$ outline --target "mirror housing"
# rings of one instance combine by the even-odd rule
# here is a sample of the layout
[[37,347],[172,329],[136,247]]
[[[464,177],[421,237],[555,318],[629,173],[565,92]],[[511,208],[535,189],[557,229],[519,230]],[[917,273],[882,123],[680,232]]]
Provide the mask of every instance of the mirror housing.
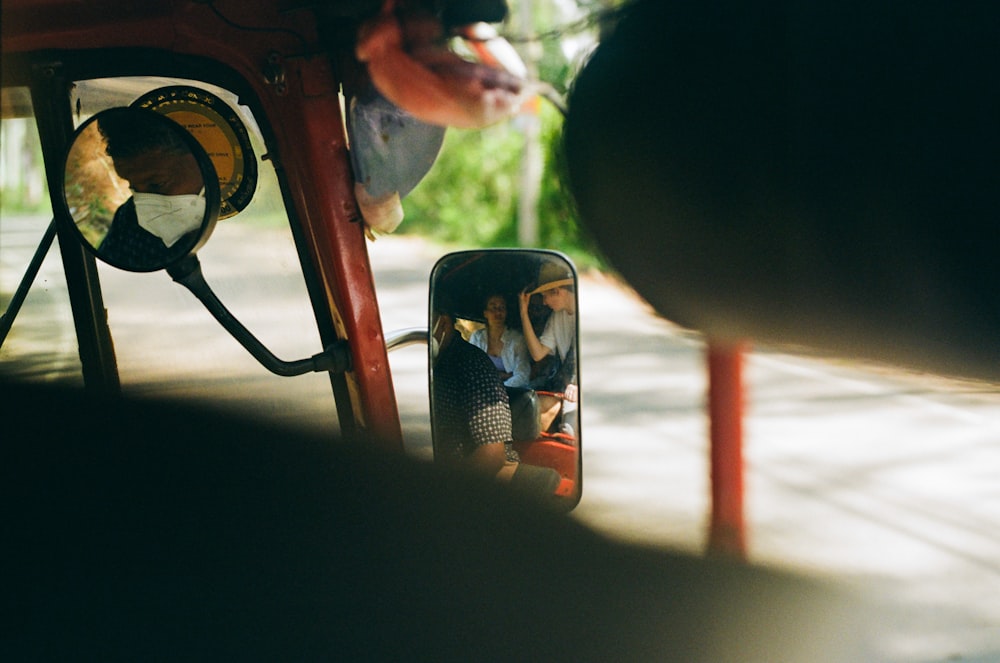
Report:
[[224,328],[269,371],[282,376],[296,376],[311,372],[342,373],[351,369],[351,358],[346,341],[335,342],[311,357],[287,362],[275,356],[227,310],[204,280],[196,252],[207,241],[220,215],[220,187],[215,167],[201,144],[186,128],[164,114],[134,106],[103,110],[82,124],[75,133],[64,164],[62,186],[63,215],[84,246],[98,258],[111,265],[131,272],[167,271],[173,279],[193,293]]
[[158,113],[144,109],[119,107],[101,111],[82,124],[75,132],[63,167],[62,196],[64,216],[87,248],[99,259],[115,267],[134,272],[150,272],[164,269],[195,253],[207,241],[219,216],[220,192],[214,167],[204,149],[192,135],[176,122]]
[[577,293],[577,274],[570,260],[560,253],[543,250],[490,249],[450,253],[437,262],[430,277],[429,346],[431,425],[436,460],[486,472],[552,501],[560,508],[571,509],[579,502],[581,491]]

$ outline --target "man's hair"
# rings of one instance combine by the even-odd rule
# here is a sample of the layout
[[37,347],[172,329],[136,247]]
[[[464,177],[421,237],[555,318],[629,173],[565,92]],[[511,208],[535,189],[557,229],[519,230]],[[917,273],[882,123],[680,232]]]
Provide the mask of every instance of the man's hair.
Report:
[[97,119],[98,128],[106,143],[106,152],[113,159],[131,157],[155,150],[176,154],[191,154],[190,144],[184,138],[184,129],[169,119],[154,112],[140,109],[121,108],[107,111]]
[[434,294],[432,308],[433,313],[447,316],[455,319],[456,304],[454,296],[449,292],[445,290],[440,290]]

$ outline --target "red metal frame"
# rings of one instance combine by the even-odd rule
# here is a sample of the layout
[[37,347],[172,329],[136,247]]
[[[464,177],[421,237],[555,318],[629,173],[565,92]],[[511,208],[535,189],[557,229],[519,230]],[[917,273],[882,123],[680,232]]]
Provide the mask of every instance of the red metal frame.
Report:
[[[126,47],[157,49],[214,60],[240,74],[257,95],[274,133],[276,153],[271,155],[284,169],[305,240],[326,299],[325,313],[339,337],[348,339],[355,364],[347,380],[354,419],[380,443],[393,450],[402,450],[402,436],[371,269],[355,199],[338,94],[339,80],[319,40],[312,10],[290,8],[274,0],[214,0],[215,11],[205,3],[179,0],[150,3],[115,0],[3,0],[2,40],[4,53],[59,52]],[[743,408],[742,367],[744,344],[713,342],[708,347],[712,498],[709,551],[745,558],[746,550],[743,498],[742,420]]]
[[708,547],[709,553],[746,559],[746,530],[744,518],[743,420],[744,406],[743,364],[748,343],[738,341],[722,341],[709,339],[707,357],[709,378],[710,466],[712,504]]
[[329,323],[350,345],[355,367],[347,377],[352,410],[357,424],[381,445],[396,451],[402,450],[402,437],[371,269],[355,199],[339,100],[339,81],[316,34],[314,17],[310,9],[289,9],[272,0],[217,0],[212,4],[219,14],[205,3],[185,1],[142,3],[114,0],[4,0],[2,35],[4,53],[63,52],[122,47],[141,47],[212,59],[241,75],[257,96],[275,136],[272,158],[279,162],[292,186],[291,197],[326,300]]

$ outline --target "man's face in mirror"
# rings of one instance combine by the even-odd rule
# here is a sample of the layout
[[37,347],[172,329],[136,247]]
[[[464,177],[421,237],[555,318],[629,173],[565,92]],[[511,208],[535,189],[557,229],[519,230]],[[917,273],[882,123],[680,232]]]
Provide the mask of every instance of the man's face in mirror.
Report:
[[200,169],[193,153],[153,149],[130,156],[120,156],[114,159],[115,170],[123,178],[129,181],[130,187],[134,192],[173,195],[199,194],[204,185]]
[[554,311],[569,310],[572,297],[572,293],[568,290],[562,287],[556,287],[542,292],[543,303],[548,307]]

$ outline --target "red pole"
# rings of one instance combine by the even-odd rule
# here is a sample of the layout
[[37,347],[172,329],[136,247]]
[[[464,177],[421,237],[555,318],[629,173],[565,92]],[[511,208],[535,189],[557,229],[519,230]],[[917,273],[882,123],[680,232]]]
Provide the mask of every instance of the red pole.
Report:
[[708,395],[708,407],[710,423],[710,447],[711,514],[708,553],[732,557],[742,560],[746,560],[746,538],[744,516],[744,477],[742,447],[744,394],[742,372],[747,343],[740,341],[722,341],[709,339],[707,353],[709,374]]

